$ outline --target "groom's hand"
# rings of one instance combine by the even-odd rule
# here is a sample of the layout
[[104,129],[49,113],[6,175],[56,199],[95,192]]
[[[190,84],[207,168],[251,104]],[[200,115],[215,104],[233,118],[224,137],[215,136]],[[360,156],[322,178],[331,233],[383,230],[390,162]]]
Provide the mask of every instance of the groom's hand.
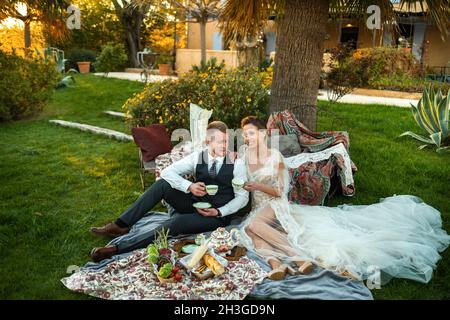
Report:
[[213,217],[218,216],[218,212],[217,209],[213,208],[205,209],[201,209],[197,208],[198,213],[202,215],[202,216],[209,217]]
[[206,190],[204,182],[196,182],[198,183],[194,183],[189,186],[189,190],[193,195],[202,197],[202,196],[206,195]]

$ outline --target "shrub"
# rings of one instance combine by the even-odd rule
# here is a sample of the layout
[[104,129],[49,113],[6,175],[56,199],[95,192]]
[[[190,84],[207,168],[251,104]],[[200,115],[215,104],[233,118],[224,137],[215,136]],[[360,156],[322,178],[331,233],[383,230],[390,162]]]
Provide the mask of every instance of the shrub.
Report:
[[383,77],[393,77],[406,76],[418,78],[420,74],[420,63],[416,59],[411,52],[400,49],[388,47],[375,47],[377,48],[357,49],[348,60],[349,64],[360,74],[363,85],[370,86],[371,83]]
[[225,64],[223,59],[219,65],[217,62],[217,58],[215,57],[211,57],[206,63],[202,61],[201,61],[200,65],[196,65],[192,66],[192,71],[199,73],[205,72],[208,73],[220,72],[224,70],[225,68]]
[[162,64],[172,64],[173,60],[173,57],[169,55],[165,54],[161,54],[163,55],[158,55],[156,59],[156,63],[157,65]]
[[269,97],[265,83],[267,74],[259,73],[255,70],[235,69],[228,71],[223,68],[213,68],[210,64],[211,69],[201,72],[199,67],[182,76],[177,80],[167,80],[160,82],[147,84],[145,89],[128,100],[123,107],[125,109],[131,126],[142,126],[154,123],[164,123],[172,131],[178,128],[184,128],[189,129],[189,104],[194,103],[204,108],[213,110],[211,120],[222,120],[231,128],[237,128],[242,118],[249,115],[255,115],[264,119],[267,117],[267,110]]
[[[369,48],[354,50],[347,47],[343,46],[332,50],[332,61],[331,70],[326,77],[326,81],[335,87],[349,88],[347,91],[356,86],[379,89],[399,90],[413,92],[421,92],[424,86],[429,85],[430,81],[425,81],[421,79],[423,71],[420,64],[409,50],[386,47]],[[439,86],[437,83],[431,83],[435,88]],[[344,77],[348,74],[348,80]]]
[[397,76],[385,77],[380,77],[377,79],[370,82],[369,87],[382,90],[398,90],[408,92],[421,92],[424,87],[430,87],[436,91],[440,89],[446,92],[450,89],[450,83],[445,83],[437,81],[427,80],[419,78],[412,77],[407,75],[401,75]]
[[265,71],[270,67],[272,66],[273,62],[274,61],[270,58],[271,59],[266,58],[262,60],[259,65],[258,69],[261,71]]
[[27,60],[19,56],[14,53],[8,54],[0,50],[0,90],[0,121],[9,120],[18,120],[35,114],[41,111],[51,96],[54,88],[58,80],[59,75],[55,67],[54,63],[46,62],[39,57]]
[[362,83],[362,76],[359,69],[355,69],[350,60],[354,51],[353,47],[351,43],[344,43],[335,48],[330,51],[330,61],[328,67],[330,71],[323,76],[320,76],[324,83],[319,85],[325,87],[327,90],[328,100],[335,102],[347,94],[353,91],[354,88],[360,86]]
[[125,52],[124,46],[122,44],[118,45],[113,45],[109,44],[109,45],[104,46],[94,65],[97,71],[106,73],[114,71],[119,71],[123,69],[126,65],[128,58]]
[[91,66],[93,66],[93,64],[96,60],[96,55],[97,55],[95,51],[84,49],[75,49],[71,51],[70,50],[68,57],[68,61],[69,69],[72,68],[78,71],[78,67],[77,63],[80,62],[91,62]]

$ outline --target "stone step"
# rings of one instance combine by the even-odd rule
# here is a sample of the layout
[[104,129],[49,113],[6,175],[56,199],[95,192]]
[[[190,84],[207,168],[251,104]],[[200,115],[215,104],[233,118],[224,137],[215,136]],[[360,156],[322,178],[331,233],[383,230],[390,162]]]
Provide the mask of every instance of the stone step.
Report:
[[65,127],[74,128],[92,133],[97,134],[103,135],[121,141],[133,141],[133,137],[124,133],[108,129],[85,124],[60,120],[49,120],[49,122]]
[[117,117],[125,118],[126,114],[125,116],[125,113],[112,111],[107,110],[109,111],[104,111],[104,113],[112,116]]

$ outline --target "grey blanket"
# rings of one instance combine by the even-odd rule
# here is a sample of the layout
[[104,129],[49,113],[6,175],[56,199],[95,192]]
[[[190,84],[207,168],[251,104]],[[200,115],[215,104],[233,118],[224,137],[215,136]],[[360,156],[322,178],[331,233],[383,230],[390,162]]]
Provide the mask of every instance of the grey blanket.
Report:
[[[373,300],[371,292],[362,282],[347,279],[327,270],[316,267],[312,274],[307,275],[287,276],[283,281],[273,281],[266,279],[260,284],[256,285],[251,293],[250,297],[261,299],[312,299],[331,300],[335,299],[368,300]],[[161,223],[170,217],[165,213],[151,212],[134,225],[128,234],[119,237],[112,240],[109,244],[117,244],[124,241],[129,242],[139,241],[144,235],[151,231]],[[124,253],[98,263],[87,263],[82,269],[99,270],[111,262],[126,257],[131,253]],[[247,256],[254,260],[264,269],[269,271],[270,267],[267,263],[253,252],[248,251]],[[235,226],[241,221],[235,219],[228,228]],[[179,238],[194,235],[184,235],[176,238]]]

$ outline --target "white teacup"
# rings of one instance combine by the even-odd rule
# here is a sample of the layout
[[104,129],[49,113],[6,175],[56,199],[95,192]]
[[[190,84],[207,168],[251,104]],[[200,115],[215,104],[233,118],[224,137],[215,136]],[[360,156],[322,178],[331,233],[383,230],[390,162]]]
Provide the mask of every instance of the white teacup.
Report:
[[238,178],[234,178],[232,181],[232,185],[235,190],[239,190],[240,189],[244,186],[244,182],[243,180]]
[[218,191],[218,185],[206,185],[206,192],[210,195],[215,195]]

